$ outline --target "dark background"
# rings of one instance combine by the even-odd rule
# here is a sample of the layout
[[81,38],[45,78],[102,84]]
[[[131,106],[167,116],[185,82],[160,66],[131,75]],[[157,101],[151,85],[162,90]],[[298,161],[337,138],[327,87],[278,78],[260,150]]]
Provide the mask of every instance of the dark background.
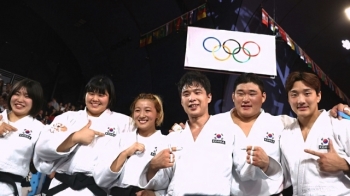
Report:
[[[9,80],[16,73],[15,81],[25,77],[37,80],[42,84],[47,100],[54,97],[60,102],[77,104],[82,101],[83,87],[90,78],[97,74],[105,74],[112,78],[116,88],[118,105],[114,110],[130,115],[129,106],[134,98],[141,92],[149,92],[158,94],[164,99],[165,121],[161,129],[168,130],[174,122],[186,121],[186,116],[181,107],[176,84],[184,72],[184,60],[186,41],[186,30],[175,32],[164,38],[143,48],[139,47],[140,36],[178,17],[182,14],[203,4],[204,0],[97,0],[13,0],[0,2],[0,67],[4,80]],[[262,6],[299,46],[309,55],[346,95],[350,96],[350,88],[346,81],[350,72],[350,52],[341,47],[341,40],[350,38],[350,21],[345,17],[344,10],[350,4],[349,0],[230,0],[207,0],[207,17],[191,25],[201,27],[242,31],[272,35],[272,31],[261,23],[261,8]],[[292,114],[284,90],[284,81],[289,72],[296,70],[312,71],[285,42],[277,38],[276,46],[278,73],[275,79],[264,78],[268,98],[263,108],[273,114]],[[210,109],[211,114],[230,110],[233,104],[231,100],[232,84],[237,75],[206,73],[212,82],[213,100]],[[322,85],[322,100],[318,107],[328,109],[337,103],[344,102],[327,85]]]

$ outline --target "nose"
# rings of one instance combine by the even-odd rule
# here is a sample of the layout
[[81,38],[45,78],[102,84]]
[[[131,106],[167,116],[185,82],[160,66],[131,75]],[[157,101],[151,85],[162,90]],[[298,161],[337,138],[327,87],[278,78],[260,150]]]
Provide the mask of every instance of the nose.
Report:
[[251,99],[249,99],[249,95],[248,94],[244,94],[243,97],[243,102],[247,102]]
[[304,96],[300,95],[299,95],[297,99],[297,102],[298,104],[306,102],[305,101],[305,100]]
[[144,117],[145,115],[145,111],[141,111],[140,113],[140,117]]
[[98,99],[98,94],[97,96],[96,94],[92,96],[92,100],[95,101],[99,100]]

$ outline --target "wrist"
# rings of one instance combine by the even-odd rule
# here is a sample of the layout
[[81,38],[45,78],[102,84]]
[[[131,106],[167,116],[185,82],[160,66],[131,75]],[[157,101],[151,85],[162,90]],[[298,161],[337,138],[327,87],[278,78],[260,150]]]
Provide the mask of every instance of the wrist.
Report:
[[77,132],[73,132],[75,133],[72,133],[71,137],[71,141],[75,144],[78,144],[79,142],[78,136],[79,138],[79,136]]
[[340,170],[342,170],[344,172],[349,172],[350,170],[349,163],[345,160],[347,159],[341,158],[341,161],[339,165],[340,166]]

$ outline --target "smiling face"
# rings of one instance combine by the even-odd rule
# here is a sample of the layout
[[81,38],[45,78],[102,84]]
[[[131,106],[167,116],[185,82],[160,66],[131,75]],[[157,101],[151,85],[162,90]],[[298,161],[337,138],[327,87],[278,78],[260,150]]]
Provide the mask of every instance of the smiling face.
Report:
[[142,132],[151,131],[157,130],[156,129],[156,122],[158,115],[157,111],[155,107],[154,101],[153,101],[149,99],[140,99],[135,103],[135,107],[133,112],[132,117],[138,130]]
[[10,101],[11,109],[14,114],[19,117],[23,117],[28,115],[32,107],[33,102],[31,98],[29,98],[26,88],[23,87],[21,88],[11,96]]
[[255,116],[260,113],[260,110],[262,106],[266,99],[266,93],[261,91],[258,85],[254,83],[250,82],[246,83],[242,83],[238,85],[237,86],[235,91],[232,95],[232,98],[235,104],[235,108],[237,112],[238,115],[244,118],[249,118]]
[[291,107],[293,111],[298,117],[307,118],[315,114],[318,110],[318,104],[321,99],[321,92],[317,93],[316,94],[316,90],[306,85],[301,81],[296,81],[293,86],[292,88],[288,93],[288,100]]
[[183,106],[184,110],[189,117],[200,117],[208,113],[208,105],[211,101],[212,97],[210,93],[208,95],[207,93],[203,86],[199,84],[194,84],[190,85],[185,85],[182,90],[181,95],[181,105]]
[[87,113],[91,116],[97,117],[99,116],[107,109],[109,101],[109,95],[107,91],[105,91],[105,94],[97,93],[99,92],[88,92],[86,93],[85,102],[87,110]]

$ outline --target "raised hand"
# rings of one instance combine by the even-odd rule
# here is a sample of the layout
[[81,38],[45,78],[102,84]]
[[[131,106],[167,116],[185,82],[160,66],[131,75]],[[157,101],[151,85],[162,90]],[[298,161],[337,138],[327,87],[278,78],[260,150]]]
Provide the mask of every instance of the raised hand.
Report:
[[180,124],[175,123],[169,131],[169,133],[183,130],[185,128],[185,124],[183,123],[178,123]]
[[341,103],[333,107],[330,111],[330,115],[336,118],[337,117],[339,118],[337,119],[342,119],[342,118],[339,114],[338,116],[338,112],[343,112],[348,115],[350,115],[350,109],[348,105],[344,104],[341,104]]
[[334,148],[332,140],[329,140],[329,148],[327,153],[318,152],[313,150],[307,149],[304,150],[305,152],[318,157],[317,162],[319,166],[320,171],[327,172],[332,172],[345,171],[349,170],[347,162],[342,158],[340,157]]
[[84,145],[88,145],[94,140],[96,136],[99,137],[101,137],[105,135],[106,134],[90,129],[91,123],[90,119],[89,121],[86,126],[85,126],[80,130],[74,133],[72,140],[76,143],[78,143]]
[[261,169],[265,172],[267,171],[269,164],[269,158],[268,156],[262,148],[257,146],[247,146],[246,150],[247,154],[246,159],[247,163],[248,163],[255,166],[260,168]]

